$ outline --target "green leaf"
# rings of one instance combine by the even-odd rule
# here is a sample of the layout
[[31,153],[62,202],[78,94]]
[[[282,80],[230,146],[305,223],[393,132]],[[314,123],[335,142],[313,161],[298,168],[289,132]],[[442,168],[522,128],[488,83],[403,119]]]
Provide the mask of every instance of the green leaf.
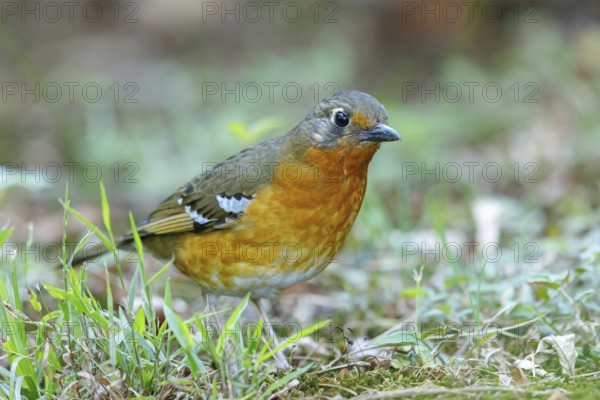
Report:
[[247,350],[248,354],[253,354],[256,350],[258,346],[264,325],[262,317],[257,324],[254,330],[253,329],[251,333],[251,327],[249,326],[246,327],[247,331],[246,336],[248,340],[248,345]]
[[411,287],[413,288],[408,288],[402,291],[401,293],[401,297],[407,299],[421,298],[426,296],[427,292],[425,289],[418,287]]
[[166,307],[170,308],[174,307],[172,305],[172,298],[170,282],[170,278],[167,278],[167,280],[165,286],[164,303]]
[[226,125],[226,129],[231,133],[238,139],[243,142],[246,142],[249,138],[249,134],[247,129],[245,125],[240,122],[234,121],[235,122],[231,122]]
[[37,296],[35,292],[30,289],[28,289],[28,291],[30,302],[35,310],[39,312],[40,310],[41,312],[41,305],[37,299]]
[[482,337],[475,343],[471,349],[469,349],[465,355],[465,359],[470,359],[474,351],[482,345],[488,342],[488,341],[496,339],[498,335],[498,332],[494,331]]
[[169,326],[175,337],[181,346],[186,349],[191,347],[194,342],[192,337],[187,326],[183,322],[179,316],[169,307],[165,307],[165,317]]
[[114,238],[112,233],[110,217],[110,211],[109,204],[107,198],[105,187],[102,181],[99,182],[100,185],[101,197],[101,202],[103,221],[109,235],[111,243],[114,243]]
[[282,350],[286,347],[292,344],[297,342],[301,339],[321,329],[331,323],[331,320],[328,320],[320,322],[314,324],[310,327],[302,330],[296,335],[289,337],[282,342],[279,346],[263,355],[259,356],[258,362],[261,363],[273,357],[277,353]]
[[191,371],[193,376],[197,377],[199,372],[204,371],[204,366],[202,362],[193,351],[194,341],[187,326],[175,312],[169,307],[165,307],[164,309],[167,322],[171,331],[183,349]]
[[419,342],[420,336],[417,332],[411,331],[395,331],[383,336],[379,336],[370,341],[367,346],[369,349],[381,347],[394,346],[410,345],[415,344]]
[[69,213],[70,213],[91,230],[95,233],[102,242],[107,249],[111,252],[115,251],[112,241],[108,238],[94,225],[86,218],[81,214],[72,208],[68,205],[65,205],[65,207]]
[[[27,358],[25,356],[23,352],[22,355],[11,360],[11,393],[16,396],[10,398],[21,398],[20,394],[22,385],[30,395],[26,396],[32,398],[38,398],[38,390],[36,377],[32,362]],[[16,381],[13,380],[17,377]]]
[[107,267],[105,269],[106,296],[107,308],[110,323],[114,322],[114,317],[113,298],[111,286],[110,273]]
[[[137,228],[134,219],[133,214],[130,212],[129,214],[131,230],[134,241],[136,247],[138,258],[140,264],[143,264],[144,260],[142,243],[139,235],[137,231]],[[147,285],[147,280],[144,271],[143,276],[143,283]]]
[[0,231],[0,246],[1,248],[4,244],[12,234],[14,230],[14,228],[10,227],[12,228],[5,228],[1,230]]
[[265,398],[278,389],[282,387],[299,376],[305,373],[313,367],[313,363],[310,363],[302,368],[286,374],[280,378],[268,387],[265,392],[261,394],[263,398]]
[[[250,297],[250,293],[249,292],[233,311],[220,335],[217,345],[216,351],[220,354],[223,348],[223,345],[228,334],[232,333],[239,336],[241,333],[239,327],[239,321],[242,313],[247,306]],[[237,339],[242,339],[238,337]]]
[[173,262],[173,260],[171,260],[168,262],[157,272],[149,279],[147,284],[150,285],[158,278],[162,275],[172,266]]
[[132,313],[136,295],[136,289],[138,284],[140,273],[140,265],[138,264],[136,268],[132,278],[130,282],[130,286],[128,294],[127,301],[128,311]]
[[226,125],[226,129],[244,144],[248,144],[257,140],[276,129],[278,129],[284,126],[284,121],[278,117],[268,117],[257,120],[249,125],[243,123],[238,121],[234,121],[230,122]]
[[145,326],[146,320],[143,307],[139,307],[136,313],[134,323],[134,328],[137,333],[141,336],[143,336],[145,330]]
[[552,289],[557,290],[561,287],[561,285],[557,283],[549,281],[535,280],[529,280],[528,283],[542,286],[547,287]]

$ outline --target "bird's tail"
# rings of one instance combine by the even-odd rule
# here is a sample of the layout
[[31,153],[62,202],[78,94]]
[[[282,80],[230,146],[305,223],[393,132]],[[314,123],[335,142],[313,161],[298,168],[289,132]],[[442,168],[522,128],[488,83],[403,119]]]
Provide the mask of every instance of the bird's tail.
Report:
[[[84,246],[73,258],[71,265],[74,266],[78,266],[86,262],[97,262],[107,254],[109,253],[113,253],[104,243],[95,243],[90,246]],[[129,236],[125,236],[116,240],[116,249],[120,249],[135,250],[133,246],[133,239]]]

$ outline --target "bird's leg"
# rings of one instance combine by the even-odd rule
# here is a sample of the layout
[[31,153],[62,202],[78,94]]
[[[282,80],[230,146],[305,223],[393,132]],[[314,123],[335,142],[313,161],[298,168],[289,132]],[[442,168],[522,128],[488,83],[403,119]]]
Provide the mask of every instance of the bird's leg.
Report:
[[216,324],[216,328],[215,332],[221,332],[221,329],[223,329],[223,325],[220,317],[220,313],[217,309],[219,295],[212,293],[207,293],[206,298],[208,313],[212,313],[214,322]]
[[276,348],[279,346],[279,343],[273,328],[273,326],[265,312],[260,303],[260,299],[253,299],[253,301],[256,307],[259,312],[261,318],[263,319],[264,323],[268,330],[269,336],[273,338],[272,342]]
[[[252,299],[252,301],[255,305],[258,311],[260,316],[264,320],[263,332],[266,326],[268,337],[272,338],[271,345],[275,348],[279,347],[279,343],[272,324],[263,309],[260,303],[260,299]],[[287,360],[283,351],[279,351],[275,353],[275,364],[278,369],[289,369],[290,365]],[[267,343],[267,339],[263,341]]]

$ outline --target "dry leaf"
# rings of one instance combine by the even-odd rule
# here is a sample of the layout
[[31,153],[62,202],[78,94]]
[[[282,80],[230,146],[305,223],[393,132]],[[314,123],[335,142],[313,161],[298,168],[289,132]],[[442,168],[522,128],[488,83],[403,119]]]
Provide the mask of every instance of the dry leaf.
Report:
[[548,372],[538,366],[536,366],[532,360],[532,356],[529,356],[522,360],[519,360],[515,363],[516,367],[517,367],[523,370],[529,370],[534,372],[534,375],[537,375],[542,377],[547,376]]
[[552,358],[558,357],[564,375],[572,376],[575,375],[575,365],[577,357],[577,353],[575,349],[575,334],[568,334],[570,335],[558,336],[550,336],[542,338],[535,353],[535,358],[538,363],[542,363]]
[[577,355],[575,348],[574,334],[560,336],[549,336],[542,338],[534,354],[529,356],[522,360],[517,361],[515,364],[519,368],[527,370],[535,370],[534,373],[541,376],[545,376],[548,372],[544,370],[538,365],[554,358],[558,358],[564,375],[573,376],[575,373],[575,366]]
[[523,372],[522,369],[516,366],[509,366],[511,377],[517,386],[523,386],[528,384],[529,382],[527,378]]
[[503,374],[501,374],[498,376],[500,384],[504,386],[511,386],[512,380],[512,378],[507,375]]

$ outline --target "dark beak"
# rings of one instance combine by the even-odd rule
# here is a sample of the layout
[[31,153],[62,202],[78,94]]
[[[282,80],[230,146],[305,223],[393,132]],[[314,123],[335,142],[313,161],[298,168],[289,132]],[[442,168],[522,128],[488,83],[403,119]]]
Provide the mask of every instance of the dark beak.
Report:
[[392,128],[384,124],[378,123],[374,128],[360,133],[361,141],[379,142],[383,142],[396,141],[402,140],[401,136]]

